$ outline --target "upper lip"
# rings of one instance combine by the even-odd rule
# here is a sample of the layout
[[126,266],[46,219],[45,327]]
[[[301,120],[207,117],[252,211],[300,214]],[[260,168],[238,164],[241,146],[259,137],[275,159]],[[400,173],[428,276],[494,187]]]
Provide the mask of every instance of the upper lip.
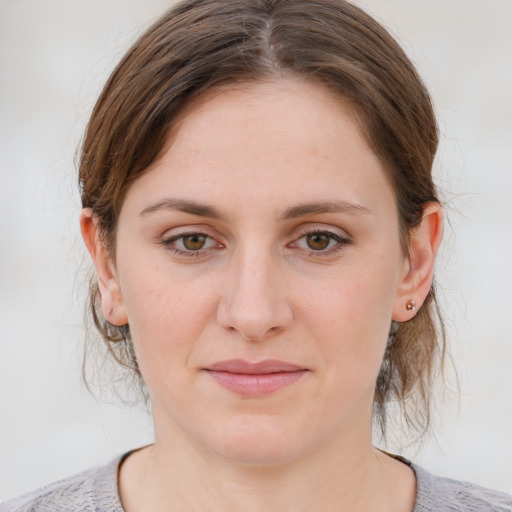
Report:
[[244,374],[265,374],[283,372],[303,371],[307,369],[304,367],[278,360],[271,359],[253,363],[240,359],[230,359],[232,360],[219,361],[207,367],[206,370],[224,372]]

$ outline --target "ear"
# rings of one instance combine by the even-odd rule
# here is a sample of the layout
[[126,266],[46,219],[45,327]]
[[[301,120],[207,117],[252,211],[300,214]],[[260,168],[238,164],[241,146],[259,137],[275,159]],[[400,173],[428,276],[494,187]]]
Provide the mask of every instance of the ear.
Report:
[[82,236],[95,267],[101,298],[101,306],[104,317],[113,325],[124,325],[128,322],[121,290],[114,263],[107,251],[101,239],[97,219],[90,208],[85,208],[81,210],[80,219],[80,224]]
[[425,205],[420,225],[413,229],[410,235],[409,254],[405,262],[393,310],[393,321],[402,322],[412,319],[423,304],[431,288],[434,271],[434,261],[443,235],[443,214],[440,204],[436,202],[430,202]]

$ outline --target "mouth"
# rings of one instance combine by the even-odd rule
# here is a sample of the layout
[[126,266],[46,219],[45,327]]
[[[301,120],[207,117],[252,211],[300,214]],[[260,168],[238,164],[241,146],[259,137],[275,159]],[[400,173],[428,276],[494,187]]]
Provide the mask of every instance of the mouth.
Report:
[[204,369],[218,384],[237,394],[247,397],[261,397],[276,392],[281,389],[293,384],[303,377],[310,370],[306,368],[282,361],[276,360],[269,360],[253,363],[239,359],[220,361]]

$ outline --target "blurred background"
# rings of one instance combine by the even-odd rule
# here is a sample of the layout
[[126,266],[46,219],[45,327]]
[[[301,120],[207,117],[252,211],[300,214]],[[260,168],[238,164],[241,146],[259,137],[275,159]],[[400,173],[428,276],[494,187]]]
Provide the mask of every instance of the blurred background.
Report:
[[[152,442],[151,419],[142,407],[129,407],[107,392],[97,401],[80,380],[84,340],[83,313],[89,267],[79,235],[78,214],[80,209],[74,155],[94,103],[108,75],[134,38],[173,2],[157,0],[0,0],[0,501],[109,460],[127,450]],[[441,301],[446,317],[450,347],[458,373],[460,395],[439,393],[434,432],[419,451],[395,434],[387,449],[401,452],[435,473],[467,480],[512,493],[512,78],[512,0],[367,0],[355,2],[376,17],[397,37],[421,72],[433,96],[443,137],[435,171],[447,209],[446,237],[437,270]],[[448,388],[456,390],[455,377],[449,375]]]

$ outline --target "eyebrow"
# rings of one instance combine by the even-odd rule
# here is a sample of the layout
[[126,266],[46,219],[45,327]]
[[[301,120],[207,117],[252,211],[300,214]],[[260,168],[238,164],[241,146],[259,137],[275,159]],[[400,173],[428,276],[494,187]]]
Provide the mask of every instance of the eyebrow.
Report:
[[359,204],[353,203],[346,201],[329,201],[323,202],[307,203],[289,208],[281,215],[279,220],[292,219],[304,216],[325,213],[335,213],[358,214],[358,213],[371,214],[371,210]]
[[[298,218],[304,216],[326,213],[337,213],[356,214],[358,213],[371,214],[371,210],[361,205],[345,201],[329,201],[321,202],[307,203],[288,208],[277,220],[285,220]],[[225,219],[218,209],[210,205],[201,203],[195,201],[175,198],[165,198],[154,203],[142,210],[139,215],[144,216],[155,211],[166,210],[176,210],[193,215],[218,219]]]
[[208,217],[218,219],[222,219],[223,217],[219,211],[215,207],[189,200],[170,198],[165,198],[143,209],[139,215],[143,216],[156,211],[163,210],[175,210],[194,215],[204,217]]

